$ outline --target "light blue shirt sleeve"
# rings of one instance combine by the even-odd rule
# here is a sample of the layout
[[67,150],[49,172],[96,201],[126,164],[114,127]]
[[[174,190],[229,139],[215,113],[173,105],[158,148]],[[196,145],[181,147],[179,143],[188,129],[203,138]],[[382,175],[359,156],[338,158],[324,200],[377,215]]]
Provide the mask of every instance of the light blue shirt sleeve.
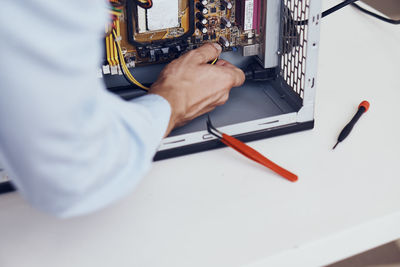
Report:
[[105,1],[91,0],[59,0],[55,1],[41,0],[6,0],[1,3],[0,19],[0,161],[7,171],[18,190],[33,206],[50,213],[63,217],[76,216],[97,210],[131,192],[148,170],[154,155],[167,128],[171,112],[169,102],[157,95],[148,95],[132,101],[125,101],[107,91],[102,81],[97,75],[103,53],[102,39],[108,15]]

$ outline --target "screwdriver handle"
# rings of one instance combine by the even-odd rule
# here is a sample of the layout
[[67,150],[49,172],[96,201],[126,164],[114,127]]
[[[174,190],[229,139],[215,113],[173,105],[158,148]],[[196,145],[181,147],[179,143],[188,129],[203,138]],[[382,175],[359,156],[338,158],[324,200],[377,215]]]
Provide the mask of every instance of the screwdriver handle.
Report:
[[358,110],[354,117],[352,119],[344,128],[341,132],[338,138],[338,141],[341,142],[349,135],[353,128],[356,123],[362,115],[366,110],[365,107],[361,106]]
[[341,132],[337,140],[337,142],[333,148],[334,149],[335,149],[337,145],[341,142],[349,135],[357,121],[359,120],[363,113],[367,111],[368,110],[370,105],[368,101],[364,101],[360,103],[360,104],[357,112],[351,120],[344,128]]

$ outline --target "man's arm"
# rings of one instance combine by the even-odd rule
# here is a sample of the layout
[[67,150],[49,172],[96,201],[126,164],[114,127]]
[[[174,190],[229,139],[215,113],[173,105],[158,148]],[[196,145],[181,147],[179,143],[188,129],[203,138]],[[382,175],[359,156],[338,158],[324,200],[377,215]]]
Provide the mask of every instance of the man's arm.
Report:
[[[209,110],[225,100],[231,87],[243,81],[232,77],[240,71],[222,61],[218,66],[205,65],[206,56],[213,51],[216,57],[220,52],[210,45],[177,60],[165,70],[148,95],[129,102],[122,100],[106,91],[102,82],[96,74],[103,53],[101,39],[107,17],[106,7],[96,0],[62,0],[58,1],[36,0],[18,1],[6,0],[0,12],[0,32],[2,39],[0,46],[0,93],[0,159],[20,192],[33,206],[64,217],[82,214],[101,208],[131,191],[149,169],[152,159],[162,137],[178,125]],[[220,72],[226,69],[228,80],[222,84],[196,92],[206,79],[205,74],[210,72],[209,66]],[[186,69],[196,70],[201,67],[202,76],[188,84]],[[179,81],[169,77],[172,72]]]

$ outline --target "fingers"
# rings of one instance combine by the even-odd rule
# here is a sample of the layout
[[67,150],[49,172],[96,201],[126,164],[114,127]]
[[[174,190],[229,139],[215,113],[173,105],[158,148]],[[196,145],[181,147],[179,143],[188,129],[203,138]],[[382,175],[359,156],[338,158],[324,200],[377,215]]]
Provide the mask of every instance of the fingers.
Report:
[[204,64],[217,58],[218,58],[222,50],[221,46],[219,44],[213,43],[208,43],[194,50],[193,50],[185,55],[184,57],[188,57],[193,62],[197,64]]
[[242,85],[243,84],[245,80],[245,76],[242,70],[238,68],[230,63],[226,61],[220,61],[222,62],[218,61],[219,64],[214,67],[219,70],[218,71],[220,75],[220,77],[225,77],[226,81],[227,82],[233,87],[237,87]]
[[234,67],[235,67],[234,65],[227,61],[222,59],[220,59],[214,64],[218,66]]
[[229,68],[230,70],[229,74],[233,77],[233,86],[235,87],[239,86],[243,84],[245,80],[245,76],[242,70],[236,67],[236,66],[225,60],[220,59],[215,65],[218,66],[224,67],[225,69]]

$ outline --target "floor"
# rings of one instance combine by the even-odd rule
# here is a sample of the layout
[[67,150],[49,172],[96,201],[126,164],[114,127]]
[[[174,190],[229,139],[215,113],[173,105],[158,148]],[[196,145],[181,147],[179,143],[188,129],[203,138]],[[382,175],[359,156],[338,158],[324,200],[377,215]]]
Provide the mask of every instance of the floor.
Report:
[[400,267],[400,240],[389,243],[371,250],[365,252],[349,258],[338,262],[326,267]]

